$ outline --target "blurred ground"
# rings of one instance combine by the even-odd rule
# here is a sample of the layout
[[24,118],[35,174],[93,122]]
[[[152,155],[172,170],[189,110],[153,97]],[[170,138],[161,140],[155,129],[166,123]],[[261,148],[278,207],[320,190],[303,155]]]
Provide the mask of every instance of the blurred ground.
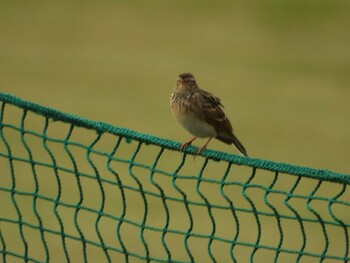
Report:
[[[221,97],[238,135],[252,156],[267,159],[347,172],[350,153],[350,129],[348,100],[350,95],[349,8],[350,4],[346,1],[255,1],[247,3],[227,1],[190,1],[154,2],[150,5],[140,1],[129,3],[125,1],[104,1],[97,4],[93,1],[17,3],[3,0],[0,7],[0,82],[1,90],[32,101],[85,117],[180,141],[186,140],[190,135],[172,119],[169,109],[168,102],[177,74],[186,71],[194,73],[201,87]],[[235,151],[216,141],[210,147],[225,151]]]
[[[318,0],[302,1],[199,1],[154,1],[150,4],[143,1],[100,1],[45,1],[27,2],[1,1],[0,6],[0,90],[37,103],[91,119],[178,141],[187,140],[191,136],[172,118],[169,107],[169,97],[179,73],[190,72],[195,75],[200,86],[220,97],[240,139],[252,157],[285,162],[349,174],[350,140],[350,111],[349,107],[350,89],[350,16],[350,2]],[[211,143],[209,148],[235,153],[234,149],[216,141]],[[194,145],[201,145],[205,141],[199,141]]]

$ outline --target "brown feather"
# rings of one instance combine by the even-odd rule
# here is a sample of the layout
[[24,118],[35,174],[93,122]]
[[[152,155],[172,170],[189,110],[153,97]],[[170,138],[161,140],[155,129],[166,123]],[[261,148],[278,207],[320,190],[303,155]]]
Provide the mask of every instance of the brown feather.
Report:
[[[239,140],[233,133],[233,129],[231,123],[224,113],[222,104],[220,99],[212,94],[199,88],[193,75],[189,73],[183,73],[178,76],[177,84],[171,97],[171,108],[175,116],[179,116],[188,114],[208,125],[203,127],[204,134],[210,133],[215,134],[215,130],[217,135],[205,135],[213,137],[216,136],[216,139],[228,144],[233,144],[243,155],[247,156],[247,152]],[[195,124],[189,125],[187,118],[187,123],[182,125],[188,126],[186,128],[194,134],[201,134],[197,131],[193,132],[192,126],[196,127]],[[183,117],[179,119],[183,121]]]
[[216,138],[221,141],[228,144],[234,144],[237,149],[245,156],[247,156],[247,152],[243,145],[233,133],[233,129],[230,121],[222,110],[223,106],[219,98],[206,91],[201,90],[196,94],[198,94],[201,108],[202,115],[205,121],[214,126],[218,134]]
[[218,134],[223,133],[232,133],[232,126],[229,120],[226,116],[222,109],[223,106],[219,98],[216,97],[210,93],[202,90],[196,94],[199,94],[199,99],[201,107],[201,111],[204,117],[204,120],[213,126],[214,126],[218,133]]

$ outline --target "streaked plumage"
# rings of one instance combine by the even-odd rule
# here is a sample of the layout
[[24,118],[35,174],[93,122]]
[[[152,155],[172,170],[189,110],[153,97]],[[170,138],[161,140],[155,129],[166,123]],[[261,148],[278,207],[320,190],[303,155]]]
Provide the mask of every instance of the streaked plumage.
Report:
[[181,151],[189,145],[198,137],[203,138],[209,138],[203,147],[198,150],[197,155],[204,151],[212,138],[215,138],[227,144],[233,144],[243,155],[247,156],[247,153],[244,147],[233,133],[232,125],[221,108],[223,108],[220,99],[210,93],[199,88],[192,74],[188,73],[183,73],[178,76],[175,88],[170,99],[170,104],[173,115],[189,132],[195,136],[195,137],[181,146]]

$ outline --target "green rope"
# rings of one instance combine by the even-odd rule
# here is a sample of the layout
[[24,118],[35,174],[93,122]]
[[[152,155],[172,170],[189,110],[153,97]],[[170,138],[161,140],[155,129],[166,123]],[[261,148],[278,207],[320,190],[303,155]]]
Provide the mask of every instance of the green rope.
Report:
[[[334,172],[239,156],[207,149],[195,162],[201,166],[198,172],[194,172],[193,161],[189,156],[196,153],[197,147],[189,146],[185,152],[174,159],[170,151],[179,151],[180,143],[99,122],[89,120],[19,99],[11,95],[0,93],[1,108],[0,113],[0,254],[3,262],[11,262],[20,259],[26,262],[68,262],[87,261],[127,262],[137,259],[149,262],[246,262],[262,262],[306,261],[311,257],[320,261],[329,260],[340,262],[349,262],[349,247],[350,211],[349,192],[350,176]],[[80,135],[83,130],[96,132],[93,137],[86,138]],[[51,130],[58,126],[62,127],[54,135]],[[109,145],[108,151],[99,147],[104,144]]]
[[[178,151],[181,144],[180,143],[146,134],[138,133],[129,129],[116,127],[106,123],[93,121],[70,114],[65,113],[46,107],[33,103],[22,100],[9,94],[0,93],[0,100],[6,103],[14,105],[23,109],[31,111],[39,115],[56,120],[72,124],[78,127],[82,127],[95,130],[99,133],[105,133],[105,132],[124,137],[133,140],[145,142],[147,144],[152,144],[172,150]],[[234,163],[238,165],[243,165],[263,169],[296,175],[335,182],[350,184],[350,177],[346,174],[341,174],[326,170],[322,170],[292,165],[284,163],[278,163],[270,161],[262,160],[255,158],[248,158],[211,150],[208,150],[202,155],[215,160],[220,160]],[[187,147],[186,152],[191,154],[195,154],[197,150],[196,147]]]

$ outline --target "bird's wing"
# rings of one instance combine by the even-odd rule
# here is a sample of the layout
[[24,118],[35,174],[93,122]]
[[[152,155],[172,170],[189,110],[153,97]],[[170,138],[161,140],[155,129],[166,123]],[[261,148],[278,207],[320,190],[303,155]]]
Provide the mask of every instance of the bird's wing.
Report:
[[199,90],[201,91],[196,94],[198,101],[198,105],[200,114],[200,118],[215,127],[218,133],[232,133],[232,126],[229,120],[222,109],[223,107],[221,100],[212,94],[203,90]]

